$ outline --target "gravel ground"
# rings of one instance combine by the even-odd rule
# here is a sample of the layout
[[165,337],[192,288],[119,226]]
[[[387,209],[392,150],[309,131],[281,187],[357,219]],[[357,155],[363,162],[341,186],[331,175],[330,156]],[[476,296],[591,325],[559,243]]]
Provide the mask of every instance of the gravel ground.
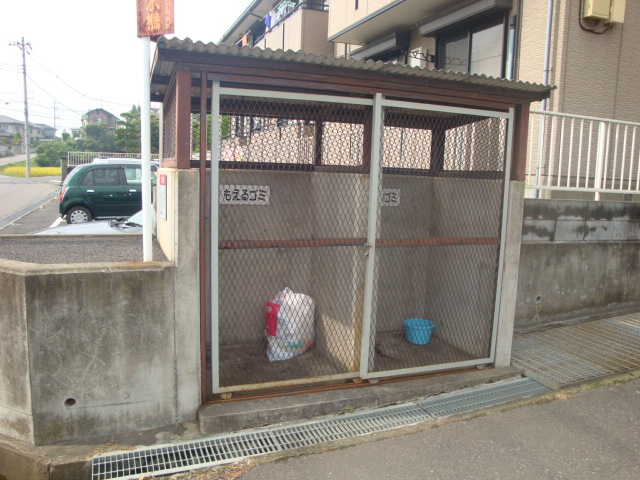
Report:
[[[0,258],[17,261],[44,264],[100,263],[105,262],[135,262],[142,261],[143,257],[142,235],[131,235],[91,236],[5,236],[0,236]],[[153,260],[162,262],[167,260],[158,243],[154,239],[153,246]]]

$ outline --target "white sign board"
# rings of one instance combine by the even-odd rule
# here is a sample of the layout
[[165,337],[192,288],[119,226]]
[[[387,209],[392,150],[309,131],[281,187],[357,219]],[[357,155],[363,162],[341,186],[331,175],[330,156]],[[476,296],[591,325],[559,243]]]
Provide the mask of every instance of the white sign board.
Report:
[[270,201],[270,187],[268,186],[240,185],[220,185],[219,190],[219,205],[269,205]]
[[383,189],[382,194],[382,199],[381,206],[400,206],[400,189]]
[[159,179],[157,191],[158,196],[157,213],[162,219],[167,220],[167,174],[160,174]]

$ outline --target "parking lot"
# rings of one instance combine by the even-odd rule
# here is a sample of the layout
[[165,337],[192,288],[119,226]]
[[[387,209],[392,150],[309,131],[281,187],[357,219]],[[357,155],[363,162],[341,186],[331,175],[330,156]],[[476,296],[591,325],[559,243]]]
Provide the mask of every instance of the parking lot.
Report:
[[[0,258],[8,260],[45,264],[90,263],[115,262],[133,262],[142,261],[143,256],[142,235],[80,236],[71,237],[51,236],[22,236],[46,229],[62,221],[59,216],[57,196],[26,215],[0,230]],[[153,260],[158,261],[166,261],[166,257],[154,238],[153,247]]]

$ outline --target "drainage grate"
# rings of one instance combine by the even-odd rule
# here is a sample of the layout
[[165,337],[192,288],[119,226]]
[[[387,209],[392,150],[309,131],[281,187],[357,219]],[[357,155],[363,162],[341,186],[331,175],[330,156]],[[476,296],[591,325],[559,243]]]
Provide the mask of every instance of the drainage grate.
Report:
[[242,434],[231,434],[194,442],[189,442],[155,447],[142,450],[122,452],[102,455],[93,458],[92,467],[92,479],[96,480],[119,479],[124,479],[145,474],[166,474],[186,471],[193,468],[228,463],[250,456],[254,456],[281,450],[269,433],[265,431],[254,431]]
[[492,384],[441,395],[418,402],[418,405],[435,418],[443,418],[453,415],[465,413],[495,405],[506,403],[515,400],[532,396],[549,390],[548,388],[528,378],[513,379]]
[[101,455],[94,458],[92,464],[92,480],[124,479],[145,474],[157,475],[181,472],[192,469],[234,462],[250,456],[255,456],[282,450],[287,450],[350,437],[369,434],[385,430],[419,423],[430,420],[430,416],[414,404],[381,408],[376,410],[311,421],[290,426],[281,426],[213,437],[209,439],[195,442],[190,442]]
[[11,224],[45,204],[54,198],[58,196],[57,191],[48,195],[42,199],[35,202],[17,211],[5,216],[0,219],[0,229],[4,228]]
[[274,436],[284,449],[290,449],[357,436],[370,434],[386,430],[415,424],[431,420],[430,416],[415,404],[405,404],[352,414],[312,421],[288,427],[281,427],[273,430]]
[[628,315],[547,330],[514,337],[512,358],[513,364],[523,368],[528,372],[560,387],[604,376],[640,368],[640,313]]
[[293,425],[270,427],[232,434],[222,435],[195,442],[188,442],[129,451],[101,455],[93,458],[92,469],[92,480],[126,479],[142,475],[162,475],[238,461],[247,457],[288,450],[347,438],[375,433],[390,429],[412,425],[455,414],[462,413],[534,395],[549,390],[531,379],[524,378],[500,382],[441,395],[416,403],[405,404],[314,420]]

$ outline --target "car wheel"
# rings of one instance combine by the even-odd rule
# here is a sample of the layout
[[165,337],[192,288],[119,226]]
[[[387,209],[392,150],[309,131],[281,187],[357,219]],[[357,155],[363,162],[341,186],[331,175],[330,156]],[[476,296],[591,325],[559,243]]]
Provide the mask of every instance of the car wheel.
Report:
[[68,224],[75,224],[84,223],[92,220],[92,214],[87,208],[79,206],[75,206],[68,210],[66,214],[66,220]]

